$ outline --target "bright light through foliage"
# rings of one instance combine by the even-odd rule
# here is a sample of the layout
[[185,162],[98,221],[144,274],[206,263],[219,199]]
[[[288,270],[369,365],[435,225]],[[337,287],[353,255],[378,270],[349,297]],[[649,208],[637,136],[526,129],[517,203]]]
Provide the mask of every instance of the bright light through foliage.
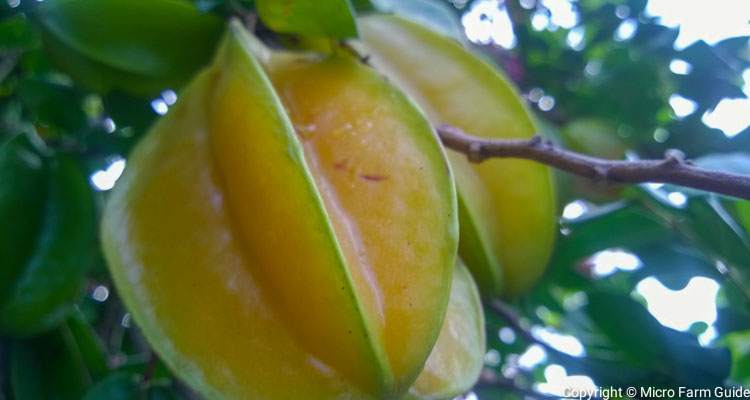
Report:
[[732,37],[750,35],[750,2],[743,0],[723,0],[701,1],[669,0],[649,0],[646,10],[647,14],[659,18],[661,24],[671,27],[679,27],[679,35],[675,42],[675,47],[681,49],[686,47],[698,40],[703,40],[710,44],[714,44],[721,40]]
[[711,326],[717,319],[716,298],[719,288],[718,282],[704,277],[695,277],[689,280],[686,286],[679,290],[673,290],[666,287],[657,279],[651,276],[639,282],[636,287],[636,292],[646,299],[649,312],[663,325],[677,330],[686,331],[695,323],[701,322]]
[[702,120],[707,126],[721,130],[728,137],[733,137],[747,128],[750,124],[750,99],[746,98],[741,98],[737,99],[722,99],[713,110],[709,110],[702,116]]
[[507,12],[507,9],[496,0],[482,0],[475,3],[469,11],[462,18],[462,22],[468,39],[474,42],[483,44],[494,43],[508,49],[513,48],[516,43],[516,38],[513,31],[513,27]]
[[96,171],[90,178],[91,182],[97,190],[104,191],[111,190],[125,169],[126,161],[121,158],[117,158],[109,164],[106,169]]

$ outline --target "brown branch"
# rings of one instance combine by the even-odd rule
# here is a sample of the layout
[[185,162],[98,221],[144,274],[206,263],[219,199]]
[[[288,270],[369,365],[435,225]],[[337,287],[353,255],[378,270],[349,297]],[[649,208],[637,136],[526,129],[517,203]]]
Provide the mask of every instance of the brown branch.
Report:
[[484,139],[468,135],[459,128],[448,125],[440,125],[436,130],[445,146],[465,154],[471,162],[481,162],[488,158],[519,158],[533,160],[587,178],[608,183],[668,183],[746,199],[750,199],[750,176],[705,169],[696,166],[684,159],[684,154],[677,150],[671,150],[666,153],[664,159],[656,160],[638,160],[634,161],[601,159],[560,148],[550,141],[537,136],[530,139]]
[[511,306],[497,299],[493,299],[487,303],[490,308],[507,322],[508,326],[514,330],[522,339],[529,343],[537,344],[543,348],[545,352],[558,359],[565,360],[569,360],[574,357],[561,351],[553,347],[548,343],[534,336],[529,328],[528,328],[521,322],[521,318]]

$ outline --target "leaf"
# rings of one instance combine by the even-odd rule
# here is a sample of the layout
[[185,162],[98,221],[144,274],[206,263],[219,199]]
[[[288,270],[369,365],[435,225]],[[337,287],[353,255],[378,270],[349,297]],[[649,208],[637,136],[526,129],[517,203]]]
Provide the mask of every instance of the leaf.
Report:
[[256,4],[258,13],[263,22],[276,32],[299,34],[305,36],[325,36],[338,39],[357,37],[358,33],[352,6],[348,0],[258,0]]
[[62,129],[65,133],[72,134],[78,132],[85,128],[87,120],[82,108],[84,95],[80,88],[73,87],[40,79],[28,78],[20,81],[17,90],[18,97],[26,108],[32,111],[32,122],[45,124]]
[[610,159],[619,159],[623,158],[627,146],[623,139],[617,135],[617,126],[611,122],[606,120],[593,118],[581,118],[568,123],[561,131],[562,136],[566,142],[566,146],[573,150],[600,157]]
[[750,346],[748,345],[750,342],[750,330],[746,330],[744,331],[731,334],[727,336],[725,340],[732,352],[732,367],[731,378],[739,383],[739,384],[746,385],[750,384]]
[[147,400],[179,400],[183,398],[177,394],[175,390],[167,386],[155,386],[150,387],[147,394]]
[[96,380],[104,376],[108,371],[106,355],[105,349],[103,344],[92,327],[86,320],[82,312],[77,307],[66,322],[67,328],[75,342],[77,350],[92,379]]
[[25,50],[35,47],[40,43],[38,33],[34,31],[25,16],[21,15],[17,15],[0,21],[0,51]]
[[15,400],[36,400],[40,399],[71,400],[79,400],[91,383],[91,378],[80,355],[77,350],[75,342],[69,331],[64,327],[42,336],[27,340],[19,340],[12,342],[10,349],[10,373],[12,390]]
[[371,11],[375,10],[375,7],[370,0],[351,0],[351,3],[354,9],[359,12],[364,12]]
[[667,244],[657,244],[637,249],[637,254],[644,266],[632,273],[633,279],[637,281],[653,275],[667,287],[673,290],[681,290],[694,276],[704,276],[721,282],[723,278],[716,269],[711,259],[701,252],[693,248],[678,242]]
[[95,251],[94,244],[95,230],[93,197],[86,178],[71,159],[59,155],[50,162],[50,170],[46,185],[48,193],[43,209],[37,211],[43,214],[43,225],[39,233],[33,252],[4,298],[0,299],[0,331],[13,336],[28,336],[53,328],[67,316],[80,293],[84,282],[84,275],[92,260]]
[[736,204],[736,209],[738,216],[738,218],[745,230],[748,235],[750,235],[750,201],[738,201]]
[[588,285],[588,281],[578,274],[570,274],[571,268],[581,261],[599,251],[611,248],[622,248],[633,251],[642,246],[658,243],[670,238],[672,234],[669,228],[653,213],[639,204],[622,201],[605,205],[576,220],[565,222],[563,228],[567,231],[565,235],[561,236],[551,262],[550,278],[557,284],[569,287],[580,287]]
[[41,157],[33,151],[28,141],[23,135],[18,135],[0,146],[0,222],[0,255],[0,299],[6,298],[13,282],[23,270],[26,260],[32,255],[34,242],[42,223],[42,216],[39,211],[43,206],[45,195],[46,169]]
[[387,13],[394,13],[420,23],[431,28],[436,31],[453,38],[462,43],[465,42],[464,30],[459,20],[455,9],[449,6],[447,2],[432,0],[411,0],[407,1],[399,0],[373,0],[374,5],[379,11]]
[[98,93],[108,93],[117,89],[122,89],[134,94],[151,97],[170,86],[179,86],[182,78],[175,80],[171,77],[154,77],[131,72],[111,67],[87,57],[69,47],[49,32],[42,31],[42,36],[46,45],[46,55],[57,67],[68,74],[78,84]]
[[[141,80],[163,80],[164,88],[171,85],[175,89],[192,76],[197,69],[208,63],[223,30],[223,21],[213,15],[201,13],[191,2],[162,0],[69,0],[44,2],[33,14],[34,20],[43,28],[46,37],[55,38],[47,47],[55,53],[54,60],[65,60],[59,53],[69,54],[75,61],[58,65],[74,76],[91,73],[104,80],[113,76],[128,77],[136,87],[145,85]],[[121,82],[112,82],[123,90],[131,90],[126,78]],[[80,66],[85,66],[85,71],[75,71]],[[81,60],[89,60],[88,65]]]
[[700,346],[696,337],[691,334],[664,327],[640,304],[626,295],[611,293],[599,290],[589,293],[589,303],[586,308],[587,312],[598,327],[628,355],[632,364],[650,368],[658,374],[651,377],[649,382],[641,382],[648,385],[666,381],[671,384],[692,387],[714,387],[722,384],[730,372],[731,358],[727,348],[708,348]]
[[712,196],[705,198],[692,198],[680,223],[687,235],[695,241],[707,254],[711,254],[732,267],[738,269],[743,276],[746,284],[750,283],[750,238],[731,216],[719,201],[717,196]]
[[141,392],[138,376],[127,372],[115,372],[91,388],[82,399],[85,400],[133,400],[138,399]]

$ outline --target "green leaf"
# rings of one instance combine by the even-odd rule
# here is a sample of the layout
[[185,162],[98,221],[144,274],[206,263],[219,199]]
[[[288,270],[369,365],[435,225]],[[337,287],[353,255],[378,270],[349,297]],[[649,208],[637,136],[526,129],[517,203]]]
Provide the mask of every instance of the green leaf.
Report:
[[464,31],[455,9],[450,6],[448,2],[436,0],[373,0],[374,5],[379,11],[387,13],[394,13],[427,26],[436,31],[453,38],[462,43],[465,41]]
[[108,371],[106,355],[104,346],[91,325],[86,321],[82,312],[77,307],[66,322],[66,326],[75,342],[78,352],[92,379],[96,380],[104,376]]
[[589,282],[585,278],[578,274],[571,273],[571,269],[579,262],[599,251],[611,248],[621,248],[633,251],[640,247],[662,242],[671,237],[671,231],[660,219],[649,210],[638,204],[623,201],[602,206],[581,218],[563,223],[566,234],[560,237],[556,250],[550,262],[551,266],[549,277],[557,284],[568,287],[579,287],[587,286]]
[[34,243],[42,222],[41,210],[44,202],[46,191],[46,169],[41,157],[33,151],[25,136],[19,135],[0,146],[0,222],[0,255],[0,299],[6,298],[13,282],[23,270],[34,249]]
[[750,385],[750,346],[747,345],[750,343],[750,330],[746,330],[744,331],[731,334],[727,336],[725,340],[732,352],[732,367],[731,378],[740,384],[745,385]]
[[643,384],[650,385],[659,383],[694,387],[713,387],[722,384],[730,372],[731,359],[729,351],[724,348],[708,348],[700,346],[696,337],[691,334],[664,327],[640,304],[626,295],[597,290],[589,293],[589,302],[586,309],[592,320],[603,332],[629,356],[630,364],[648,368],[655,373]]
[[668,244],[662,243],[644,247],[637,250],[637,254],[642,262],[643,266],[632,274],[635,281],[654,275],[659,281],[672,290],[681,290],[694,276],[704,276],[721,282],[723,278],[717,270],[712,260],[700,251],[690,246],[676,242]]
[[84,129],[88,123],[87,118],[82,108],[84,94],[79,88],[39,79],[30,78],[21,80],[18,85],[17,94],[25,107],[32,111],[29,117],[33,122],[59,128],[66,134],[74,134]]
[[97,384],[89,390],[83,398],[83,400],[135,400],[140,398],[141,389],[139,383],[139,379],[137,375],[125,372],[115,372]]
[[748,235],[750,235],[750,201],[740,201],[736,203],[736,207],[739,219],[745,230]]
[[732,267],[738,269],[744,278],[746,284],[750,283],[750,236],[743,230],[722,205],[717,196],[712,196],[704,198],[692,198],[681,220],[681,225],[688,237],[702,247],[703,251],[716,257]]
[[149,388],[147,395],[147,400],[179,400],[183,398],[177,394],[173,388],[166,386],[156,386],[156,385]]
[[354,9],[359,12],[366,12],[375,10],[375,7],[370,0],[352,0],[351,3]]
[[16,15],[7,19],[0,21],[0,51],[24,50],[32,48],[39,44],[39,38],[37,33],[32,28],[25,16],[21,15]]
[[570,122],[562,128],[561,133],[566,145],[570,149],[599,157],[611,159],[622,159],[628,146],[623,139],[617,135],[617,126],[610,121],[596,118],[581,118]]
[[[223,30],[223,22],[213,15],[200,13],[191,2],[167,0],[67,0],[46,2],[34,12],[35,19],[46,33],[45,37],[55,39],[45,45],[54,53],[53,60],[65,60],[59,53],[68,54],[75,58],[75,62],[61,63],[60,67],[73,76],[80,76],[86,73],[95,73],[104,81],[113,76],[119,75],[118,79],[130,76],[130,80],[137,88],[145,85],[140,80],[163,80],[163,89],[171,85],[175,89],[192,76],[197,69],[208,63]],[[125,82],[112,82],[123,90],[134,90]],[[82,72],[74,69],[82,66],[85,59],[91,60]]]
[[348,0],[257,0],[257,10],[261,20],[273,30],[277,32],[299,34],[305,36],[324,36],[339,39],[357,37],[358,33],[352,6]]
[[108,93],[117,89],[125,89],[129,93],[145,96],[152,96],[160,92],[165,88],[171,86],[178,86],[182,80],[181,76],[176,80],[171,77],[158,77],[139,74],[112,67],[85,56],[71,48],[49,32],[42,31],[42,36],[45,44],[47,57],[60,69],[65,72],[77,83],[93,91],[100,93]]
[[84,283],[84,274],[91,263],[95,250],[94,243],[95,232],[94,209],[92,194],[86,178],[72,160],[64,156],[59,156],[52,159],[49,166],[50,170],[46,185],[48,194],[43,208],[36,211],[43,215],[43,224],[30,257],[8,291],[6,296],[0,300],[0,331],[13,336],[28,336],[53,328],[65,318],[78,298]]
[[15,400],[37,400],[41,399],[64,400],[79,400],[91,383],[91,378],[79,353],[74,339],[65,326],[45,335],[27,340],[20,340],[12,342],[10,350],[10,363],[11,385]]

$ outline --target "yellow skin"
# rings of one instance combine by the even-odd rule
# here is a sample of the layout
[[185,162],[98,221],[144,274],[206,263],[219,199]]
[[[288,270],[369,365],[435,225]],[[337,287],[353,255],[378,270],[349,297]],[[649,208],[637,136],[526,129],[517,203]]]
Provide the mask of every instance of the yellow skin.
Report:
[[[543,273],[552,249],[555,235],[556,206],[551,174],[548,168],[528,161],[491,159],[480,164],[470,164],[463,155],[449,151],[449,157],[457,182],[461,231],[460,254],[474,275],[485,295],[516,296],[528,290]],[[530,138],[536,130],[518,95],[496,69],[470,53],[456,42],[416,23],[395,16],[373,15],[359,19],[359,25],[363,44],[362,49],[374,67],[386,74],[393,82],[413,98],[434,124],[452,124],[471,134],[486,138]]]
[[[397,398],[407,391],[421,370],[438,336],[447,305],[457,242],[456,204],[452,178],[438,141],[417,109],[401,94],[370,69],[346,58],[302,61],[268,67],[282,99],[276,95],[267,76],[248,51],[249,38],[234,24],[212,67],[200,74],[180,97],[178,104],[152,128],[130,157],[128,167],[107,205],[103,226],[104,250],[118,290],[151,344],[176,373],[209,398],[306,399],[347,398]],[[283,109],[281,99],[289,111],[291,121]]]

